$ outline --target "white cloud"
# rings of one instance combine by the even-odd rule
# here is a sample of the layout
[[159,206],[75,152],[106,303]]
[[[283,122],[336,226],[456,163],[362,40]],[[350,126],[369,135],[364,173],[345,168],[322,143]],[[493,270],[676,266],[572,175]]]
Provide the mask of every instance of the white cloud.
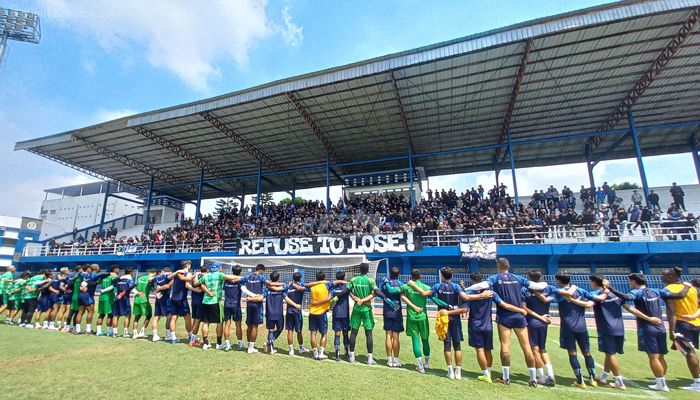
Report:
[[303,27],[295,24],[292,22],[292,18],[289,12],[289,7],[284,7],[282,11],[283,20],[285,25],[281,32],[284,39],[287,44],[293,47],[299,47],[303,40]]
[[106,0],[38,0],[47,18],[95,40],[104,48],[111,51],[125,50],[129,53],[145,53],[145,57],[151,65],[171,72],[195,90],[206,91],[210,81],[222,75],[216,62],[232,60],[240,67],[247,67],[249,51],[258,42],[278,33],[289,46],[299,46],[303,37],[303,28],[293,23],[287,7],[282,10],[283,26],[279,26],[267,16],[267,0],[210,1],[205,4],[193,0],[181,1],[153,0],[149,1],[123,0],[117,2]]
[[95,113],[90,123],[99,123],[113,120],[132,115],[139,113],[135,110],[124,108],[126,109],[118,109],[114,110],[106,109],[98,109]]
[[81,64],[83,68],[86,72],[90,74],[94,74],[95,70],[95,62],[91,60],[85,59],[81,60]]

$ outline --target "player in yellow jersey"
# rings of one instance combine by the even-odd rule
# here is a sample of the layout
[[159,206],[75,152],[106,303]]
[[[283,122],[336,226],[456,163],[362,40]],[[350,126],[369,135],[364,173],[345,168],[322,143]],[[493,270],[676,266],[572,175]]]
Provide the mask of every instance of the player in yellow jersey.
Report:
[[[309,329],[311,333],[311,345],[315,360],[324,360],[328,358],[324,353],[327,340],[327,330],[328,326],[327,317],[327,312],[330,307],[330,302],[331,298],[330,293],[333,283],[325,281],[325,274],[320,270],[316,275],[316,281],[307,286],[310,292],[309,323]],[[321,333],[320,344],[317,338],[318,333]]]
[[[700,392],[700,365],[695,349],[697,349],[699,344],[700,328],[700,317],[691,318],[683,317],[696,314],[698,307],[698,292],[696,288],[691,287],[683,298],[679,299],[671,300],[672,307],[667,312],[670,333],[673,344],[672,348],[679,350],[684,356],[688,367],[693,378],[693,384],[682,389],[693,391]],[[681,283],[681,278],[682,270],[676,266],[675,268],[664,270],[661,277],[662,282],[667,285],[665,288],[672,293],[678,293],[687,289],[688,284]]]

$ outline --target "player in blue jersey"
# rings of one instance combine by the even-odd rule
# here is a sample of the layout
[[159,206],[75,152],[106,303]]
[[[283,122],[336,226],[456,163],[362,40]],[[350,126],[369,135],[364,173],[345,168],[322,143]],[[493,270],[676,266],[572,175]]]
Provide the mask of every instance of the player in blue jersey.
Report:
[[585,389],[586,387],[577,354],[577,344],[584,356],[586,368],[589,375],[589,382],[591,386],[598,386],[595,374],[595,362],[590,351],[590,343],[585,316],[586,308],[593,307],[593,302],[586,299],[586,292],[579,288],[572,287],[570,283],[571,277],[567,272],[558,272],[555,276],[555,280],[559,289],[554,289],[556,299],[558,306],[561,323],[560,332],[560,348],[567,350],[570,363],[576,378],[574,386]]
[[[235,325],[235,331],[238,343],[238,350],[243,350],[242,329],[241,293],[241,285],[240,281],[235,282],[226,280],[223,284],[223,298],[224,340],[224,350],[231,351],[230,335],[231,337],[231,327],[232,321]],[[242,272],[242,268],[239,264],[232,267],[232,274],[236,276],[240,276]]]
[[[153,278],[152,284],[153,283],[155,298],[155,304],[152,322],[152,341],[158,341],[162,339],[158,334],[158,325],[161,317],[165,318],[167,322],[170,312],[170,290],[174,283],[174,279],[171,276],[171,270],[169,266],[162,269],[160,274]],[[170,327],[166,322],[165,336],[163,340],[168,341],[172,340]]]
[[116,295],[112,312],[113,316],[112,321],[113,337],[118,337],[118,323],[120,317],[124,317],[123,333],[125,337],[129,337],[129,326],[131,314],[130,295],[131,291],[136,287],[136,284],[132,277],[133,268],[126,268],[125,274],[120,277],[115,286]]
[[[294,334],[296,333],[300,354],[306,353],[308,351],[305,347],[302,331],[303,327],[303,316],[300,310],[295,307],[286,307],[285,325],[287,332],[287,338],[290,356],[294,356]],[[291,300],[297,304],[302,304],[306,288],[302,280],[302,274],[298,271],[293,274],[292,280],[287,287],[287,295]]]
[[263,301],[262,296],[264,287],[279,286],[283,286],[281,282],[272,283],[263,275],[266,269],[263,264],[257,264],[254,272],[241,280],[241,291],[248,296],[246,304],[246,319],[247,329],[246,334],[248,342],[248,353],[250,354],[259,352],[255,347],[255,341],[257,340],[258,326],[263,322]]
[[84,311],[79,313],[76,319],[76,325],[79,326],[82,320],[84,314],[86,317],[86,325],[85,334],[92,334],[92,322],[94,315],[95,307],[95,303],[94,299],[97,286],[100,280],[101,280],[109,275],[109,273],[100,273],[100,266],[97,264],[92,264],[87,267],[85,272],[82,275],[82,281],[86,283],[87,287],[87,294],[82,296],[85,298],[89,296],[88,304],[84,306]]
[[[288,297],[287,292],[287,284],[280,286],[272,286],[264,288],[263,295],[265,299],[266,321],[266,327],[268,331],[267,341],[265,343],[265,351],[275,355],[276,351],[274,344],[275,340],[281,335],[284,329],[284,312],[283,308],[285,303],[301,312],[301,304],[297,304]],[[280,276],[279,271],[273,271],[270,275],[270,282],[275,283],[279,282]]]
[[669,391],[665,378],[667,364],[664,357],[668,352],[666,341],[666,331],[663,323],[662,300],[666,302],[667,312],[673,312],[673,303],[668,300],[684,298],[688,291],[687,287],[678,293],[672,293],[665,289],[656,289],[648,288],[646,277],[641,273],[633,273],[628,275],[629,285],[632,290],[628,293],[621,292],[612,287],[607,279],[603,281],[603,285],[619,298],[633,302],[635,311],[637,310],[642,314],[637,314],[638,349],[648,354],[650,368],[655,377],[656,383],[648,388],[658,391]]
[[[51,291],[51,283],[55,277],[52,271],[45,271],[44,278],[44,284],[39,289],[40,292],[37,304],[37,309],[35,313],[35,329],[48,329],[49,326],[50,312],[52,304],[50,299]],[[43,324],[40,323],[42,314],[44,315]]]
[[617,356],[624,353],[624,325],[622,313],[622,308],[626,306],[625,301],[603,288],[604,275],[593,274],[589,276],[590,285],[592,290],[584,295],[587,299],[594,301],[593,309],[598,337],[598,350],[606,355],[602,373],[597,382],[603,385],[608,385],[607,380],[611,373],[616,381],[609,386],[619,390],[626,390]]
[[350,321],[350,306],[349,299],[351,295],[347,288],[347,284],[345,281],[346,276],[345,272],[338,270],[335,277],[339,283],[334,284],[331,289],[331,296],[336,300],[332,306],[332,328],[335,334],[334,337],[335,361],[340,361],[340,348],[341,334],[343,338],[343,343],[346,359],[349,355],[349,343]]
[[[550,308],[550,303],[555,300],[551,294],[551,290],[546,289],[541,292],[528,289],[523,287],[521,291],[524,303],[524,307],[527,311],[528,315],[526,317],[529,341],[533,352],[538,378],[538,383],[547,386],[554,386],[556,382],[551,361],[546,349],[548,327],[551,323]],[[541,271],[537,270],[533,270],[528,273],[528,279],[532,282],[543,282],[543,277]]]
[[[440,271],[442,282],[436,284],[428,291],[423,290],[417,285],[413,281],[409,280],[407,284],[417,292],[424,297],[436,297],[448,306],[438,306],[438,309],[459,308],[459,300],[469,301],[490,298],[494,292],[485,289],[478,294],[466,294],[458,284],[452,282],[452,270],[448,267],[442,267]],[[449,317],[448,329],[446,337],[444,341],[444,354],[448,370],[447,378],[461,380],[462,357],[461,344],[463,340],[461,317],[461,313],[455,313]],[[451,353],[454,348],[454,361]]]
[[[511,358],[510,353],[512,332],[514,331],[521,347],[529,373],[531,386],[536,386],[536,366],[529,339],[526,319],[522,314],[512,312],[500,306],[497,310],[496,320],[499,338],[501,343],[500,354],[503,376],[495,381],[505,384],[510,384],[510,368]],[[546,282],[533,282],[509,272],[510,264],[506,258],[497,258],[497,274],[489,277],[487,281],[472,286],[467,290],[474,290],[490,288],[505,302],[519,308],[522,304],[521,288],[526,287],[530,289],[540,291],[547,287]]]
[[388,278],[383,278],[379,285],[380,289],[389,299],[398,302],[398,309],[395,309],[387,303],[383,303],[383,319],[385,335],[385,344],[388,361],[387,365],[390,367],[400,367],[399,359],[400,349],[400,333],[404,331],[403,317],[401,309],[401,298],[400,293],[394,294],[389,293],[388,288],[398,289],[404,284],[399,279],[399,267],[392,267]]
[[47,329],[50,330],[55,330],[59,328],[56,325],[56,320],[58,312],[63,300],[64,279],[65,277],[64,273],[67,273],[67,269],[62,268],[59,274],[52,277],[49,288],[49,303],[50,305],[48,318],[49,322]]
[[181,269],[170,275],[172,282],[170,301],[170,316],[168,321],[170,332],[170,343],[177,343],[176,332],[178,318],[181,317],[185,319],[185,328],[188,335],[188,342],[191,340],[192,322],[188,300],[188,291],[187,284],[193,277],[190,271],[191,267],[191,261],[185,260],[181,262]]
[[[488,383],[492,383],[491,377],[493,341],[492,310],[492,304],[496,304],[497,308],[502,307],[512,312],[517,312],[524,315],[528,312],[523,308],[506,303],[495,293],[487,290],[466,291],[467,295],[479,295],[483,293],[492,293],[489,297],[474,299],[465,304],[464,308],[448,311],[448,315],[458,315],[464,313],[468,313],[468,342],[469,346],[475,349],[478,363],[483,374],[478,379]],[[470,275],[470,280],[472,284],[477,284],[483,281],[483,276],[477,272]],[[463,281],[460,286],[464,286]]]
[[209,270],[209,266],[202,266],[201,271],[199,272],[195,272],[192,276],[193,279],[186,284],[187,288],[191,291],[191,307],[192,329],[188,345],[192,347],[199,347],[201,344],[198,337],[198,334],[201,323],[204,291],[198,282],[202,275],[207,273]]
[[83,279],[79,276],[84,272],[83,265],[74,266],[74,271],[70,273],[66,276],[63,305],[62,307],[64,320],[62,332],[68,332],[72,330],[77,312],[72,309],[72,305],[75,288],[75,282],[80,279]]

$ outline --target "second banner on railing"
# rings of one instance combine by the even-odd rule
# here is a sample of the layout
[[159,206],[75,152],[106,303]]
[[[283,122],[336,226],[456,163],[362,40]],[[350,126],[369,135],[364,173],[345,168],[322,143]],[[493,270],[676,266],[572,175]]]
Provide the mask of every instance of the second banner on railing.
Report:
[[496,243],[493,237],[487,238],[483,238],[475,235],[474,237],[462,238],[460,244],[460,250],[462,257],[472,259],[476,258],[485,259],[496,259]]
[[402,232],[400,233],[374,234],[343,236],[320,236],[277,238],[241,239],[237,249],[239,255],[287,255],[310,254],[334,254],[332,255],[375,253],[400,252],[410,252],[420,249],[420,243],[414,242],[413,232]]

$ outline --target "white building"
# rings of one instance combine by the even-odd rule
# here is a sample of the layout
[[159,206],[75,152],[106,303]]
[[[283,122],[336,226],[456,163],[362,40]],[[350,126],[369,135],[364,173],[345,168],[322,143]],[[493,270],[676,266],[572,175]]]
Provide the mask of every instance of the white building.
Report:
[[42,226],[42,221],[33,218],[4,216],[0,214],[0,271],[18,261],[22,251],[26,242],[34,241],[38,239],[40,230]]
[[[55,188],[45,190],[45,199],[42,204],[40,218],[44,221],[41,232],[41,241],[61,234],[100,225],[107,182],[93,182],[85,184]],[[140,219],[126,217],[144,214],[139,196],[130,193],[120,192],[120,188],[110,189],[110,193],[120,197],[109,196],[107,202],[107,206],[105,210],[105,226],[109,228],[116,219],[115,225],[119,230],[133,226],[135,222],[140,222]]]

